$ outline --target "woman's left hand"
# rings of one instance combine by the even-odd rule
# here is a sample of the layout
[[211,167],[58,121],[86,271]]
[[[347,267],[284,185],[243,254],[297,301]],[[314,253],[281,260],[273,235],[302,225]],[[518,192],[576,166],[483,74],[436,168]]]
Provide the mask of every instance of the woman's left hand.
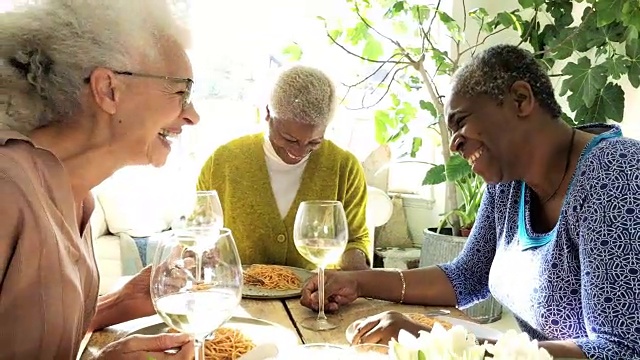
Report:
[[156,312],[151,299],[150,288],[150,282],[152,266],[150,265],[143,269],[126,283],[119,291],[120,292],[119,296],[122,300],[122,305],[126,307],[126,312],[130,320],[148,316],[155,314]]
[[393,338],[397,340],[400,329],[407,331],[416,337],[420,330],[425,330],[430,331],[431,329],[425,327],[413,321],[405,315],[395,311],[387,311],[364,319],[356,325],[356,333],[351,341],[353,345],[368,343],[387,344]]

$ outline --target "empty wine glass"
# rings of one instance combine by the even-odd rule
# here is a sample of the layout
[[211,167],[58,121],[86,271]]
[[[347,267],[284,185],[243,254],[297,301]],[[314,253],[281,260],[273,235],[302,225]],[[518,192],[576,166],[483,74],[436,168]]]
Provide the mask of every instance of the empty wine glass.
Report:
[[341,201],[305,201],[300,204],[296,216],[293,234],[295,246],[300,254],[318,267],[319,312],[316,318],[307,318],[300,323],[302,327],[315,331],[333,330],[337,325],[328,321],[324,311],[324,271],[327,266],[338,262],[346,247],[348,240],[348,227],[345,213]]
[[204,360],[204,342],[206,337],[218,328],[231,317],[241,301],[242,283],[242,269],[235,242],[230,230],[213,227],[188,227],[174,231],[160,240],[154,257],[151,278],[151,297],[156,311],[167,325],[176,330],[193,336],[195,340],[195,360]]
[[217,191],[196,191],[194,196],[185,198],[186,202],[182,206],[178,205],[177,215],[172,224],[172,229],[179,229],[197,227],[214,227],[218,229],[223,227],[224,220],[222,207]]

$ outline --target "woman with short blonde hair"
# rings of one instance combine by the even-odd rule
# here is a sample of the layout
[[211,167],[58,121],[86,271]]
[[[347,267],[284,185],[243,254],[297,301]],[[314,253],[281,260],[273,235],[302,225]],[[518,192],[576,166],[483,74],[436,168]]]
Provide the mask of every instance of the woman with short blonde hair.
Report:
[[266,107],[266,119],[270,130],[265,134],[253,134],[236,139],[218,148],[210,157],[202,168],[197,185],[198,190],[216,190],[220,196],[225,215],[225,226],[232,229],[244,264],[275,264],[309,268],[315,267],[297,252],[292,237],[293,225],[297,208],[303,200],[338,200],[343,203],[349,227],[349,241],[339,267],[348,270],[367,268],[372,255],[369,250],[370,239],[365,220],[367,191],[364,174],[360,164],[353,154],[324,139],[325,132],[334,115],[337,105],[336,89],[330,78],[322,71],[312,67],[297,65],[282,72],[273,86],[269,103]]

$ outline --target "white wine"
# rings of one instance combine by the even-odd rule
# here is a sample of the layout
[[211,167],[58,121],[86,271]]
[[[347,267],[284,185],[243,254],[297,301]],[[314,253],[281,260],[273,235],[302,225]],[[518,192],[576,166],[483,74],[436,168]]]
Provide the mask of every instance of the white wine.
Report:
[[295,241],[296,248],[302,256],[314,264],[323,267],[337,263],[345,249],[346,243],[342,241],[334,239],[316,238],[318,239],[304,239],[299,241]]
[[237,307],[240,301],[240,297],[234,289],[214,289],[213,290],[193,292],[187,292],[168,295],[158,299],[155,303],[156,310],[165,323],[179,331],[185,333],[200,337],[205,336],[221,326],[230,317]]

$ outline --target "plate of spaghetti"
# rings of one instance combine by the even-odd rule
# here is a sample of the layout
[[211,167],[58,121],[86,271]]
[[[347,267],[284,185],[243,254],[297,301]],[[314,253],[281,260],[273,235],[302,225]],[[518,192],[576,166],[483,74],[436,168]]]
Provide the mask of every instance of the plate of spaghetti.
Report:
[[[240,360],[244,355],[258,346],[265,344],[273,344],[280,348],[286,348],[298,345],[298,338],[296,334],[289,330],[277,324],[262,320],[253,318],[237,317],[233,317],[213,333],[205,342],[205,360]],[[139,334],[144,335],[151,335],[169,332],[177,332],[162,322],[154,325],[148,326],[133,332],[127,335]]]
[[[480,339],[493,340],[497,340],[502,334],[500,331],[468,321],[446,316],[442,316],[430,317],[420,313],[403,313],[412,320],[428,328],[432,328],[437,321],[441,326],[447,330],[451,329],[453,326],[460,325]],[[348,326],[345,333],[348,342],[351,343],[357,331],[357,327],[364,318],[355,321]]]
[[243,266],[243,276],[244,280],[243,291],[243,297],[248,298],[287,298],[300,296],[302,287],[307,280],[314,274],[310,271],[299,268],[276,265],[252,264],[252,265]]

